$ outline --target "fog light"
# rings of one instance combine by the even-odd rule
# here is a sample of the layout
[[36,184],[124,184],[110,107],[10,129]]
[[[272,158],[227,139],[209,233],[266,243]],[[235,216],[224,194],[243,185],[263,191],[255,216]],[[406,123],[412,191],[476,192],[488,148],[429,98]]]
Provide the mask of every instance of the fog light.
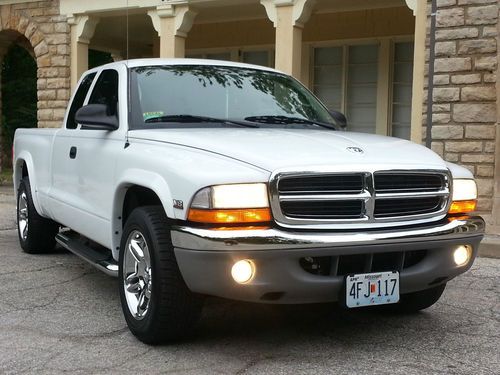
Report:
[[453,254],[454,260],[457,266],[462,266],[466,264],[470,259],[472,251],[471,247],[467,245],[463,245],[456,248]]
[[235,281],[241,284],[249,282],[253,278],[255,271],[255,267],[252,261],[248,260],[241,260],[236,262],[233,266],[231,270],[231,275]]

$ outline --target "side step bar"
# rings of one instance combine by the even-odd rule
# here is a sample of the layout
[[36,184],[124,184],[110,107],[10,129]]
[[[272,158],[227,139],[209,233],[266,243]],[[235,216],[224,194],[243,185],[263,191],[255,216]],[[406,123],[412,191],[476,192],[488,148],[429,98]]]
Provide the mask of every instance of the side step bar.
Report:
[[55,238],[58,243],[65,248],[89,263],[109,276],[118,277],[118,263],[112,258],[111,253],[103,252],[97,250],[85,244],[82,240],[79,235],[75,235],[75,233],[69,232],[62,232],[57,234]]

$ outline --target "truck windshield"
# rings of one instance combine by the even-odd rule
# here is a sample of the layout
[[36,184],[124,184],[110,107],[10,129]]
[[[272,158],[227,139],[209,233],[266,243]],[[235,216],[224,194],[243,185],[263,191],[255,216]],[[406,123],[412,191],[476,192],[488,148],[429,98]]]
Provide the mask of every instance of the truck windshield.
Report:
[[215,126],[268,127],[290,127],[309,128],[320,127],[334,129],[336,125],[334,120],[326,108],[303,86],[297,81],[283,74],[255,69],[222,66],[188,65],[175,65],[171,66],[152,66],[131,68],[131,116],[130,129],[137,129],[194,126],[198,127]]

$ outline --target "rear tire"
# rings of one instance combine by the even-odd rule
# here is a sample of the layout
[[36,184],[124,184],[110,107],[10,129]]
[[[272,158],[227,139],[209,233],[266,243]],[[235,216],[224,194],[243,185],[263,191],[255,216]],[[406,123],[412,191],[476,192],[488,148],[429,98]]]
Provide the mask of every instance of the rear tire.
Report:
[[170,236],[169,223],[162,207],[156,206],[146,206],[135,209],[129,217],[125,225],[120,248],[119,265],[119,289],[121,304],[125,319],[131,332],[141,341],[147,344],[158,344],[181,339],[191,334],[200,316],[203,304],[203,298],[191,292],[185,284],[177,264]]
[[439,300],[445,289],[446,283],[429,289],[427,289],[422,291],[406,294],[401,295],[399,304],[392,305],[397,312],[408,313],[418,312],[419,311],[428,308],[433,305]]
[[34,206],[30,182],[28,177],[24,177],[21,182],[18,190],[17,201],[17,223],[19,240],[22,248],[26,253],[37,254],[49,252],[53,250],[56,244],[55,237],[59,230],[59,225],[55,222],[39,215]]

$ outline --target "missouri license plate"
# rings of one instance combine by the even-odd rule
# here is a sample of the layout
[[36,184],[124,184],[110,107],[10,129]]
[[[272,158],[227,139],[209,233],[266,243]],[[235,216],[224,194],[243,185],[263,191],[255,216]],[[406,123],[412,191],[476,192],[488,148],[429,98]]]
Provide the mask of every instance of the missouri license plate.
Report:
[[399,274],[396,270],[391,272],[385,272],[373,273],[350,275],[346,277],[346,303],[347,307],[352,308],[375,305],[379,305],[397,303],[400,297],[399,292]]

